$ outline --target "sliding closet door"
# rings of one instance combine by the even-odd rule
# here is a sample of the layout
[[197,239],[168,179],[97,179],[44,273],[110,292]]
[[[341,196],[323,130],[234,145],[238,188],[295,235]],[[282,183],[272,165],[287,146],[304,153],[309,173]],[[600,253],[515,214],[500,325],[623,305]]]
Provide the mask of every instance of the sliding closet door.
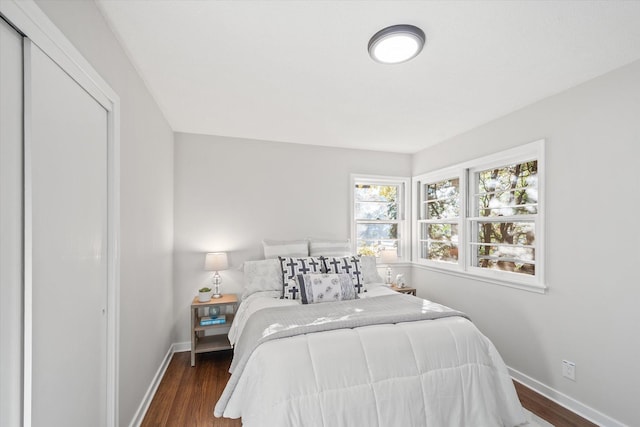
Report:
[[31,359],[31,404],[30,413],[32,426],[98,427],[106,425],[107,371],[107,111],[35,45],[28,41],[25,45],[25,162],[26,280],[27,318],[33,321],[25,326],[32,339],[25,351]]
[[22,37],[0,17],[0,426],[20,426],[22,417],[22,309],[23,305],[22,292],[23,219],[22,204],[22,175],[23,171],[22,150],[23,139],[22,132]]

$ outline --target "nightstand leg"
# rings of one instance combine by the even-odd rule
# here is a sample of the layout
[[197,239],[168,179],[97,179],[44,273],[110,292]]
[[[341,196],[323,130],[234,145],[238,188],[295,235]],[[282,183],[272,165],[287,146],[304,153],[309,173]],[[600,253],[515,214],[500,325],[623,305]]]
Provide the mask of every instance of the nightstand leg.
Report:
[[191,367],[195,367],[195,356],[196,336],[197,332],[194,330],[195,320],[195,316],[196,318],[195,312],[197,309],[198,308],[192,309],[191,310],[191,324],[190,328],[191,332]]

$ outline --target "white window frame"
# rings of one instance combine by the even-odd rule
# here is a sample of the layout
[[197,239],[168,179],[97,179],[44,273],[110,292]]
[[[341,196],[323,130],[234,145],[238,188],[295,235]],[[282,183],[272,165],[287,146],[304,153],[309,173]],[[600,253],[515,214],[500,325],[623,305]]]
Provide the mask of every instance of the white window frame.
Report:
[[398,243],[399,253],[398,262],[411,261],[411,240],[409,200],[407,196],[410,192],[411,186],[411,179],[407,177],[373,175],[355,174],[351,174],[350,179],[350,211],[351,233],[351,244],[353,253],[357,253],[357,224],[360,222],[355,219],[355,204],[354,189],[356,184],[379,185],[395,185],[399,186],[398,203]]
[[[413,177],[412,200],[416,203],[412,210],[413,218],[413,231],[412,235],[413,247],[413,255],[412,262],[417,265],[426,268],[463,276],[486,282],[542,293],[546,291],[544,268],[545,260],[545,176],[544,151],[545,139],[530,143],[460,164]],[[494,167],[501,167],[517,163],[523,163],[532,160],[537,160],[537,181],[538,199],[537,214],[523,217],[535,223],[535,276],[505,271],[487,269],[473,266],[471,238],[470,234],[474,228],[473,224],[478,218],[474,216],[474,208],[471,204],[471,189],[477,188],[475,173]],[[420,224],[425,221],[420,216],[422,187],[427,184],[456,177],[460,178],[460,221],[458,225],[459,240],[458,245],[458,263],[434,261],[420,258]]]
[[[454,166],[418,176],[413,178],[412,189],[412,199],[415,203],[413,211],[414,224],[413,229],[413,262],[423,265],[435,268],[452,271],[463,271],[465,252],[463,249],[465,243],[463,238],[466,234],[464,229],[466,225],[464,212],[466,211],[466,181],[464,168],[458,166]],[[455,178],[459,178],[459,192],[460,198],[459,203],[460,215],[457,221],[449,220],[429,220],[421,217],[422,206],[425,201],[422,198],[424,186],[432,183]],[[420,258],[421,250],[421,224],[430,222],[437,223],[453,223],[457,224],[459,237],[458,246],[458,259],[457,263],[440,261],[436,261]]]

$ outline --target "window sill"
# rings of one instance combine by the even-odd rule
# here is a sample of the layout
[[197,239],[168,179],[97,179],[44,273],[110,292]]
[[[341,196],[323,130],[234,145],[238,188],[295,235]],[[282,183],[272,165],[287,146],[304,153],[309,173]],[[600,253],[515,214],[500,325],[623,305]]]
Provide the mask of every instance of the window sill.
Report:
[[441,268],[433,267],[418,263],[412,261],[411,265],[416,268],[464,278],[507,287],[513,288],[535,293],[545,294],[548,288],[546,285],[539,285],[525,284],[511,281],[503,280],[482,276],[467,272]]

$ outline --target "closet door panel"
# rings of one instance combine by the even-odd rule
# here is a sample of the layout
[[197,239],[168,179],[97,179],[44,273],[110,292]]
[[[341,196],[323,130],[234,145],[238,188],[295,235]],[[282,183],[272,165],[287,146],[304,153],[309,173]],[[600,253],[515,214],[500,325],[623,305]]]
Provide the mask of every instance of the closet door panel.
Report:
[[25,46],[26,128],[26,157],[27,239],[30,235],[27,257],[31,256],[31,314],[32,322],[31,377],[31,414],[33,426],[64,426],[69,427],[104,426],[106,418],[106,377],[107,325],[106,321],[107,287],[107,111],[36,46],[28,42]]
[[22,185],[23,163],[22,153],[23,145],[22,126],[23,122],[22,83],[22,37],[0,17],[0,426],[20,426],[22,418],[22,313],[23,301],[22,297],[23,285],[22,276],[23,266],[22,257],[23,253],[22,240],[23,236]]

